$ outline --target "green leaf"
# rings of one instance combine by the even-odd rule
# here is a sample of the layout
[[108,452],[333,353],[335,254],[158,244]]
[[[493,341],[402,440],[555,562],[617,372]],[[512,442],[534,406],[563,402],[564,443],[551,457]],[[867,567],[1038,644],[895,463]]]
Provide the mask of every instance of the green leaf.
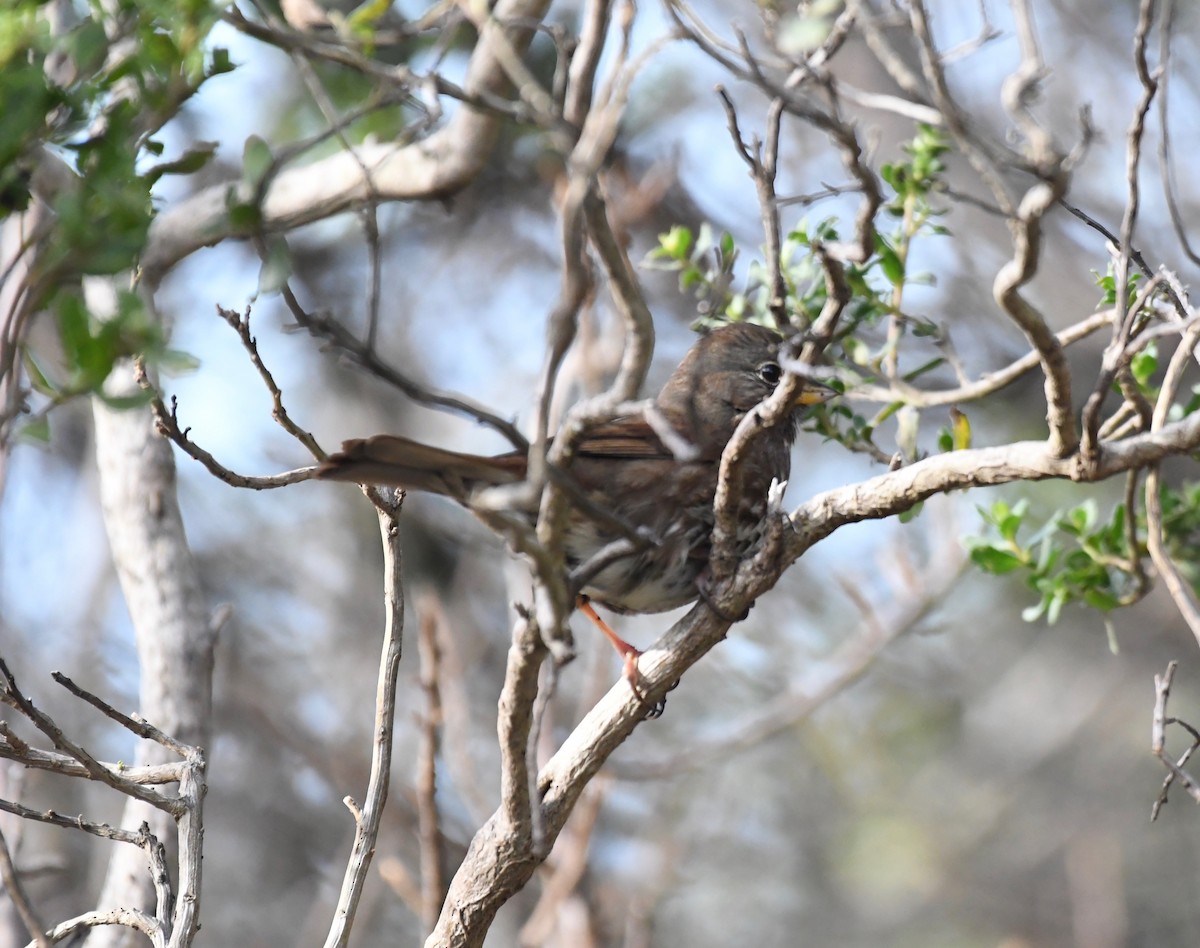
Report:
[[1120,605],[1119,599],[1109,591],[1094,587],[1085,590],[1083,596],[1085,602],[1092,607],[1105,611],[1110,611],[1116,608]]
[[970,557],[976,565],[988,572],[997,575],[1005,575],[1027,564],[1014,553],[991,546],[976,546],[970,552]]
[[273,167],[274,160],[270,149],[265,140],[256,135],[251,135],[246,140],[243,151],[243,179],[250,189],[257,191],[263,180]]
[[1130,369],[1138,385],[1144,389],[1158,369],[1158,360],[1155,346],[1152,342],[1143,350],[1134,355],[1130,363]]
[[673,260],[687,260],[693,244],[693,235],[690,229],[681,225],[677,225],[665,234],[659,236],[660,247],[664,254]]
[[216,152],[217,142],[199,142],[195,148],[189,150],[176,160],[157,164],[146,173],[146,177],[152,182],[156,181],[165,174],[190,174],[199,170],[210,161]]
[[388,12],[392,5],[391,0],[366,0],[346,17],[346,25],[356,33],[372,32],[377,21]]
[[286,241],[282,238],[274,238],[268,246],[267,255],[260,270],[257,296],[278,292],[285,285],[292,273],[292,268],[290,254]]
[[235,232],[244,234],[254,230],[260,225],[262,218],[261,211],[257,205],[246,203],[231,203],[228,209],[230,223]]
[[148,405],[154,396],[154,392],[139,390],[130,394],[119,396],[111,396],[101,392],[96,393],[101,400],[109,407],[115,410],[129,410]]
[[904,265],[899,255],[886,238],[877,233],[876,238],[876,248],[879,255],[880,266],[885,276],[893,286],[901,286],[904,282]]
[[916,519],[924,509],[924,501],[919,501],[910,508],[898,514],[898,519],[901,524],[906,524]]
[[38,393],[52,397],[58,394],[57,388],[44,371],[33,353],[27,350],[22,353],[22,359],[28,380],[32,389]]
[[16,434],[19,440],[30,443],[48,444],[50,440],[51,431],[48,417],[43,415],[19,427]]
[[852,362],[860,366],[864,366],[868,365],[871,359],[871,354],[867,345],[856,337],[847,337],[841,342],[846,355]]
[[181,350],[171,349],[163,349],[153,360],[155,365],[165,372],[172,375],[179,375],[194,371],[200,367],[200,360],[191,354]]
[[211,77],[231,72],[236,68],[230,57],[228,49],[223,47],[214,47],[211,52],[211,59],[207,74]]

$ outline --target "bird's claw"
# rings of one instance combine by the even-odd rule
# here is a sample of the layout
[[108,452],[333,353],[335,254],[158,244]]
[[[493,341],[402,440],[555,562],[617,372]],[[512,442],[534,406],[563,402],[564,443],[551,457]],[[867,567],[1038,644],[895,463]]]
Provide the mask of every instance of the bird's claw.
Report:
[[[642,720],[654,720],[659,718],[664,714],[666,703],[666,693],[653,702],[647,697],[644,687],[645,681],[636,662],[642,653],[637,649],[625,654],[623,668],[623,677],[629,682],[632,692],[645,709]],[[667,688],[667,694],[679,686],[680,680],[678,679]]]

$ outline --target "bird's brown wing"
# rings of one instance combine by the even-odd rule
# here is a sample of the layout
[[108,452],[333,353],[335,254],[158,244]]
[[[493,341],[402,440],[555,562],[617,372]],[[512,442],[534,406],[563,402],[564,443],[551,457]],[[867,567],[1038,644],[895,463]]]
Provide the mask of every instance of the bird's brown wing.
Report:
[[576,452],[577,456],[613,459],[673,459],[674,455],[642,416],[623,416],[590,428],[579,442]]
[[329,456],[318,468],[317,478],[358,483],[398,486],[446,495],[465,502],[474,489],[519,481],[526,477],[527,457],[516,452],[492,457],[470,455],[433,447],[401,436],[380,435],[365,439],[357,439],[344,442],[340,451]]

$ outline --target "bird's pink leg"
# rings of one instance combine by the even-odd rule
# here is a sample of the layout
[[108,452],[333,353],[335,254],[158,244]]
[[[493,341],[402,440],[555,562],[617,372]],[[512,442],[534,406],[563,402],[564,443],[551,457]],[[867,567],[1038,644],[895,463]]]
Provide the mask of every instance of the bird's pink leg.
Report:
[[629,682],[636,697],[643,703],[647,703],[641,686],[642,677],[637,665],[637,661],[642,652],[619,636],[597,612],[586,595],[580,594],[576,598],[576,606],[588,619],[592,621],[607,638],[623,659],[623,677]]

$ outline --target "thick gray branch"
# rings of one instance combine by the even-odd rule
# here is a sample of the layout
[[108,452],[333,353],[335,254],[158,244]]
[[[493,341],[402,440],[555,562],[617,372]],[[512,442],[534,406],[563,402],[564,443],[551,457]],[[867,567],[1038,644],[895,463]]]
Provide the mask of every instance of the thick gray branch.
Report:
[[[442,198],[463,189],[485,167],[501,126],[501,117],[463,105],[444,127],[421,141],[402,146],[394,143],[363,145],[353,152],[343,151],[308,165],[284,170],[270,183],[262,207],[262,227],[267,230],[284,230],[327,217],[368,202]],[[234,229],[228,211],[231,188],[241,200],[251,196],[237,194],[237,182],[209,187],[159,215],[152,224],[146,250],[141,259],[144,278],[153,287],[170,268],[196,250],[234,236],[249,236]],[[509,81],[497,47],[524,49],[531,36],[527,26],[507,36],[507,44],[480,42],[474,51],[464,87],[468,97],[504,91]],[[526,24],[542,19],[549,6],[549,0],[500,0],[491,14],[497,22]]]

